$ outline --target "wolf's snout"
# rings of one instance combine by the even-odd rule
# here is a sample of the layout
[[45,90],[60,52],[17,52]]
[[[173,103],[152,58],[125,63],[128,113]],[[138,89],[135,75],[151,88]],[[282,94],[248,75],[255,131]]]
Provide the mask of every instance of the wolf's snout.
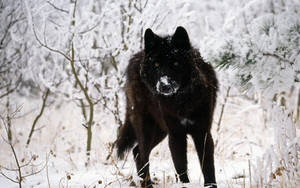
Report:
[[176,81],[171,80],[168,76],[162,76],[159,80],[156,85],[156,89],[159,94],[162,94],[166,96],[172,95],[176,93],[179,87],[179,86]]
[[173,91],[173,87],[172,89],[171,85],[166,85],[162,83],[160,83],[159,86],[159,91],[162,93],[167,93],[165,94],[170,93],[174,92]]

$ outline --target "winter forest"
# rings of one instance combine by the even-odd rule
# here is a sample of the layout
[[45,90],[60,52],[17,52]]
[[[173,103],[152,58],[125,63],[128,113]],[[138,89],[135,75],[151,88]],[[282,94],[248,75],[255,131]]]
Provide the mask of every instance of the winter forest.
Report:
[[[218,187],[280,187],[293,188],[300,187],[300,0],[123,0],[0,0],[0,187],[46,187],[50,188],[85,187],[140,187],[139,180],[131,152],[126,155],[124,160],[120,160],[116,157],[115,144],[119,128],[124,121],[126,100],[124,92],[125,74],[128,61],[133,54],[143,49],[144,32],[148,28],[161,35],[172,35],[177,26],[185,26],[194,47],[199,49],[202,57],[215,68],[220,85],[212,130],[215,148],[215,160],[216,176]],[[183,187],[178,181],[168,146],[168,142],[165,140],[151,152],[150,159],[151,163],[150,172],[153,179],[157,184],[153,187]],[[199,187],[203,185],[203,177],[193,143],[188,137],[188,166],[191,183],[183,185],[187,187]]]

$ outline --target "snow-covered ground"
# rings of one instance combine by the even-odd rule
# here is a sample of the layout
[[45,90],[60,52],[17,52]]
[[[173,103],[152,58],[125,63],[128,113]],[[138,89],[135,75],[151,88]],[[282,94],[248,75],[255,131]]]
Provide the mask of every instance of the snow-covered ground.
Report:
[[[86,138],[86,130],[81,124],[81,111],[71,102],[64,102],[58,106],[53,105],[46,109],[45,113],[37,125],[38,130],[34,132],[32,140],[27,149],[25,144],[29,133],[31,123],[37,112],[41,101],[33,100],[24,100],[20,114],[29,111],[32,112],[13,121],[13,130],[15,134],[14,146],[20,161],[24,159],[22,164],[26,164],[33,154],[37,156],[33,163],[35,167],[25,167],[21,173],[26,174],[42,169],[41,173],[25,178],[23,187],[129,187],[132,179],[138,187],[138,180],[131,152],[126,159],[118,161],[114,152],[110,159],[106,159],[110,151],[110,144],[116,139],[117,126],[109,111],[106,115],[96,116],[96,124],[93,129],[93,138],[91,158],[91,164],[87,167],[85,166],[86,158],[85,154]],[[254,173],[249,165],[256,162],[256,158],[261,156],[263,152],[273,141],[273,134],[272,129],[265,127],[263,119],[263,113],[260,107],[252,102],[239,97],[229,97],[226,104],[220,130],[216,133],[216,122],[219,117],[221,104],[218,104],[215,115],[215,122],[213,128],[213,137],[217,145],[215,149],[215,162],[217,182],[219,187],[237,187],[246,184],[249,188],[249,172]],[[155,187],[180,187],[181,183],[176,183],[175,172],[166,139],[153,150],[150,157],[150,169],[152,178],[159,184]],[[188,163],[189,175],[191,182],[185,187],[198,187],[204,183],[195,149],[192,140],[188,137]],[[16,168],[13,156],[8,144],[1,139],[0,156],[1,166],[8,168]],[[0,187],[19,187],[13,183],[3,176],[0,176]],[[1,170],[13,180],[16,176],[16,172]],[[101,109],[97,109],[97,113],[105,114]],[[3,137],[5,132],[1,128],[1,133]],[[250,184],[255,185],[255,181]]]

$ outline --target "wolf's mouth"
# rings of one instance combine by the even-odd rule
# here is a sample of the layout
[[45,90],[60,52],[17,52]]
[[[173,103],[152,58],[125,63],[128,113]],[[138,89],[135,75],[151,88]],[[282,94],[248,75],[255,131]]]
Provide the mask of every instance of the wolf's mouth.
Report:
[[167,96],[173,95],[173,94],[177,93],[177,92],[179,88],[179,84],[177,84],[177,82],[172,80],[167,76],[161,76],[159,80],[156,85],[156,91],[160,94]]

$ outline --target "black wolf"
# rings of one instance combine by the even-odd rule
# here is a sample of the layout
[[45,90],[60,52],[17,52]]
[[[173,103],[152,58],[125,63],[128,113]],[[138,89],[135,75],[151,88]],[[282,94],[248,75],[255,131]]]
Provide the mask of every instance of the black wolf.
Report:
[[185,183],[189,182],[187,171],[187,134],[190,134],[193,139],[197,152],[204,177],[205,185],[211,185],[211,187],[216,187],[214,163],[214,149],[213,140],[210,132],[216,100],[216,93],[218,89],[218,84],[215,73],[211,65],[205,63],[200,55],[199,51],[191,46],[187,32],[183,27],[178,27],[173,36],[161,37],[153,33],[151,29],[147,29],[144,36],[145,44],[145,49],[131,57],[127,70],[126,94],[127,100],[126,118],[124,125],[121,127],[117,141],[117,152],[119,157],[122,158],[125,151],[131,148],[137,143],[133,150],[138,175],[143,179],[141,183],[143,187],[152,187],[149,171],[149,155],[152,149],[168,135],[170,149],[174,165],[180,180]]

